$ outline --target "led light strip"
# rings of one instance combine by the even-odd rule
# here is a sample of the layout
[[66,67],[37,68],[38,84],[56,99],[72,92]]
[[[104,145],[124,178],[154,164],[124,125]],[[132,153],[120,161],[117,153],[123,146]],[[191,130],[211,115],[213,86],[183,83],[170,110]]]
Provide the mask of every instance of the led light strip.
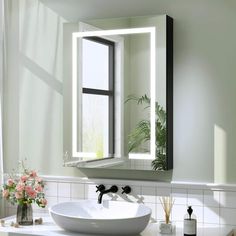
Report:
[[[142,28],[119,29],[111,30],[100,30],[96,31],[76,32],[72,33],[72,157],[89,157],[90,153],[77,152],[77,142],[78,140],[77,133],[77,76],[78,71],[77,70],[77,62],[78,64],[77,56],[78,48],[77,39],[79,38],[93,36],[101,36],[122,35],[137,34],[150,33],[150,85],[151,89],[150,93],[151,101],[150,108],[151,109],[150,116],[151,128],[150,157],[148,158],[145,154],[145,159],[150,159],[155,159],[155,142],[156,138],[155,133],[155,112],[156,90],[156,71],[155,67],[156,63],[156,31],[155,27],[146,27]],[[95,158],[92,154],[91,158]]]

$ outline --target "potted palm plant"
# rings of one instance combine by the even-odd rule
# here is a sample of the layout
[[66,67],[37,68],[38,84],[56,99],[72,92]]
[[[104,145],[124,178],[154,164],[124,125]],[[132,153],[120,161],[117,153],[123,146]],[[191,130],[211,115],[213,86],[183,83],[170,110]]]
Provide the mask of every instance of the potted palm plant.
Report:
[[[166,112],[163,107],[161,107],[156,101],[156,110],[155,108],[156,121],[155,126],[156,124],[156,156],[154,160],[152,162],[152,168],[155,170],[166,170],[167,168],[166,155]],[[135,127],[131,132],[128,137],[128,151],[130,152],[136,149],[146,142],[150,141],[150,133],[151,129],[150,120],[144,119],[142,119],[137,123]],[[145,108],[145,110],[150,108],[150,99],[146,94],[142,96],[129,95],[126,100],[125,102],[135,101],[137,105],[145,105],[144,110]]]

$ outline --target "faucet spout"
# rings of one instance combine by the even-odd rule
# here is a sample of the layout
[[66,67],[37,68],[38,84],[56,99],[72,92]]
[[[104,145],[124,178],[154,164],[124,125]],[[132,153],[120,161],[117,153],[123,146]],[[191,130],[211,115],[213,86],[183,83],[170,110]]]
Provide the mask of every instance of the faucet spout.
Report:
[[112,193],[116,193],[118,191],[118,187],[114,185],[112,186],[110,187],[112,188],[108,188],[110,189],[100,191],[100,193],[98,197],[98,204],[101,204],[102,202],[103,195],[111,192]]
[[104,194],[104,192],[100,192],[100,194],[98,196],[98,204],[101,204],[102,202],[102,198]]

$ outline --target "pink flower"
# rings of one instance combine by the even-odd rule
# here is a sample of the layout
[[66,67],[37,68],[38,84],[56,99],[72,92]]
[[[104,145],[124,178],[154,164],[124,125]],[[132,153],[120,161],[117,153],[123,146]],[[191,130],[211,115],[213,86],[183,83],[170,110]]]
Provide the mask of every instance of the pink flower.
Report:
[[37,196],[37,192],[34,190],[33,190],[31,186],[27,186],[26,185],[25,190],[27,194],[30,198],[35,198]]
[[47,204],[47,200],[44,198],[43,197],[40,201],[43,206],[46,206]]
[[33,178],[37,177],[37,175],[36,171],[31,171],[30,173],[30,177],[34,177]]
[[16,192],[15,195],[16,199],[20,199],[23,198],[23,193],[21,192]]
[[16,190],[20,192],[22,192],[24,190],[25,186],[25,184],[21,182],[19,182],[16,187]]
[[38,192],[42,192],[43,190],[42,186],[38,184],[35,186],[35,191]]
[[35,198],[37,196],[37,192],[33,190],[29,192],[28,191],[28,196],[31,198]]
[[31,186],[25,186],[25,190],[27,193],[33,190]]
[[26,182],[28,180],[28,176],[24,175],[22,176],[20,177],[22,178],[20,178],[22,182]]
[[42,182],[42,178],[38,177],[37,176],[35,180],[37,181],[35,182],[41,183]]
[[8,198],[10,194],[9,191],[10,190],[5,189],[7,190],[3,190],[2,195],[4,198]]
[[14,182],[14,180],[12,179],[8,179],[7,184],[9,187],[13,186]]

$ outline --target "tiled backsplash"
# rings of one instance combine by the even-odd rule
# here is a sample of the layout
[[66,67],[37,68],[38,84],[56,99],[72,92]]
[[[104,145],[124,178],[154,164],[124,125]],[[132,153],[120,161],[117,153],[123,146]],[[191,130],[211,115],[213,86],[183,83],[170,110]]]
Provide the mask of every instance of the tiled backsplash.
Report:
[[[104,195],[103,199],[115,200],[116,201],[126,201],[135,202],[149,206],[152,210],[152,220],[164,220],[164,213],[159,198],[161,196],[172,196],[175,200],[171,216],[173,221],[178,222],[183,221],[183,218],[186,213],[187,206],[190,205],[193,207],[195,215],[197,216],[198,222],[203,223],[227,225],[236,225],[236,186],[198,184],[182,183],[169,183],[146,181],[111,180],[105,179],[91,179],[52,177],[46,176],[48,177],[44,177],[46,185],[45,187],[46,197],[48,201],[48,207],[56,203],[66,201],[71,201],[81,199],[97,199],[98,193],[96,193],[96,185],[103,184],[108,188],[115,183],[119,188],[118,194],[112,194]],[[132,191],[129,195],[121,194],[121,187],[126,185],[131,185]],[[9,215],[15,214],[16,210],[11,205],[7,204],[5,208],[6,216]],[[44,212],[48,209],[41,209],[37,207],[33,207],[35,212]]]

